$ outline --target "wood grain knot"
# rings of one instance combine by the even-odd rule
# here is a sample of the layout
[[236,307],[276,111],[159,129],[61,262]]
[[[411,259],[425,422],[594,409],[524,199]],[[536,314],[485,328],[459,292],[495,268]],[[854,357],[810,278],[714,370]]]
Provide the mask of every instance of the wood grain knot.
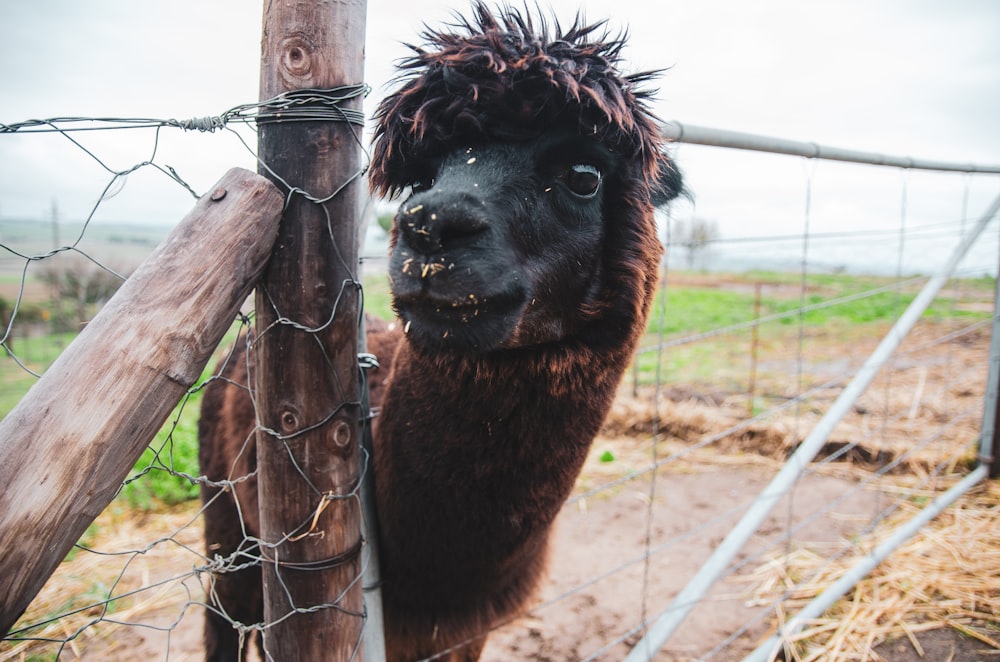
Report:
[[290,434],[298,430],[299,426],[299,418],[297,412],[292,407],[288,406],[281,412],[280,419],[280,425],[281,431],[285,434]]
[[308,79],[312,76],[315,47],[306,35],[298,34],[287,37],[281,41],[280,49],[281,59],[281,67],[286,77],[291,77],[297,79]]
[[332,434],[332,439],[335,445],[342,448],[346,447],[351,441],[352,437],[350,425],[341,420],[335,423]]

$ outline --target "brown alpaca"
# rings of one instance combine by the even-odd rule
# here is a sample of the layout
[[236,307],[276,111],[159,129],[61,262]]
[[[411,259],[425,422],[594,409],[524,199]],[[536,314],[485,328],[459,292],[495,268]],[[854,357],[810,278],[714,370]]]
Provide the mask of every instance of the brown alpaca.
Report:
[[[680,177],[664,153],[641,86],[650,75],[624,76],[617,71],[622,42],[597,26],[576,22],[566,31],[512,9],[491,10],[476,3],[473,17],[444,32],[425,32],[427,44],[402,64],[401,86],[378,109],[371,177],[372,190],[384,194],[410,193],[397,214],[391,238],[390,279],[397,324],[370,329],[369,344],[384,366],[373,376],[375,470],[388,657],[393,662],[423,659],[453,648],[440,659],[476,661],[490,629],[524,608],[543,574],[551,523],[570,492],[644,327],[656,285],[660,254],[653,209],[679,193]],[[202,470],[212,480],[245,475],[255,468],[252,406],[246,390],[217,379],[207,388],[200,425]],[[258,534],[256,486],[252,478],[212,502],[217,490],[206,486],[206,537],[211,555],[255,554],[247,538]],[[219,611],[246,624],[261,621],[260,568],[218,575],[212,598]],[[209,660],[238,659],[238,638],[228,621],[211,611],[206,634]],[[247,384],[243,350],[226,365],[223,375],[236,384]]]

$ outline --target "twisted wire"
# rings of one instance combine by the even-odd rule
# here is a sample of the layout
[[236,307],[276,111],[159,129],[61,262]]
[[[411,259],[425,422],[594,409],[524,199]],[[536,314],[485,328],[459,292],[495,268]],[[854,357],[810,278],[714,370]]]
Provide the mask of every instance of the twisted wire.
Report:
[[315,121],[342,122],[363,127],[365,119],[362,111],[345,107],[341,104],[366,96],[370,91],[368,84],[355,84],[326,89],[307,88],[286,92],[264,101],[237,105],[219,115],[176,119],[63,116],[45,119],[31,119],[10,124],[0,123],[0,134],[21,133],[93,131],[115,129],[135,129],[161,127],[179,128],[186,131],[211,132],[225,128],[232,124],[248,124],[257,125],[290,122]]

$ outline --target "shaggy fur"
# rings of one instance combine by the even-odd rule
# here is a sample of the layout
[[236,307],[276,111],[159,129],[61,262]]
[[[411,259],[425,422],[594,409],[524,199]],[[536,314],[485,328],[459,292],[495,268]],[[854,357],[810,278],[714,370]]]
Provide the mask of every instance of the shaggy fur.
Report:
[[[618,71],[623,40],[578,20],[566,31],[512,9],[491,10],[476,3],[473,19],[424,36],[428,43],[401,64],[400,88],[378,107],[371,178],[373,190],[384,193],[414,192],[401,206],[392,231],[390,274],[398,325],[370,327],[369,344],[384,366],[373,377],[375,472],[388,655],[393,662],[421,659],[452,648],[442,659],[476,661],[490,629],[524,609],[543,574],[551,524],[569,494],[644,328],[656,284],[661,251],[653,217],[653,201],[677,196],[681,178],[664,154],[641,84],[649,75],[623,76]],[[202,470],[213,480],[252,472],[254,418],[247,391],[221,380],[208,386],[200,427]],[[260,619],[260,573],[218,576],[215,603],[247,624]],[[206,511],[206,538],[211,554],[230,554],[245,542],[232,495],[224,494]],[[238,641],[226,621],[210,614],[206,635],[210,659],[236,659]],[[235,491],[248,535],[257,534],[256,484],[250,479]],[[238,355],[223,374],[245,385],[244,362]]]
[[475,21],[459,18],[453,32],[426,30],[426,47],[411,47],[415,55],[399,63],[401,89],[384,100],[376,112],[375,148],[370,176],[373,189],[386,195],[400,192],[410,183],[420,178],[424,160],[439,158],[457,145],[488,141],[525,142],[555,128],[572,129],[580,135],[591,136],[630,159],[639,159],[642,181],[652,184],[665,161],[655,119],[645,105],[650,93],[639,88],[657,73],[619,74],[624,38],[609,35],[603,22],[584,26],[579,16],[565,32],[557,24],[552,35],[543,17],[533,18],[509,7],[494,15],[484,3],[474,5]]

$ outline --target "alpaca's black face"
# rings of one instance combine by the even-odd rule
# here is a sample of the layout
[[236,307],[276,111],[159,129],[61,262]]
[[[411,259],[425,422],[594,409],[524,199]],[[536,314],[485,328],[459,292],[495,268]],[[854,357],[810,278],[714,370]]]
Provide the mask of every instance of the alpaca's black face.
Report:
[[572,332],[600,277],[600,245],[604,235],[603,208],[621,166],[614,154],[600,144],[577,136],[563,135],[525,143],[463,146],[435,162],[412,164],[412,195],[402,204],[395,218],[390,274],[394,305],[410,338],[418,348],[429,350],[450,349],[471,354],[560,340]]

